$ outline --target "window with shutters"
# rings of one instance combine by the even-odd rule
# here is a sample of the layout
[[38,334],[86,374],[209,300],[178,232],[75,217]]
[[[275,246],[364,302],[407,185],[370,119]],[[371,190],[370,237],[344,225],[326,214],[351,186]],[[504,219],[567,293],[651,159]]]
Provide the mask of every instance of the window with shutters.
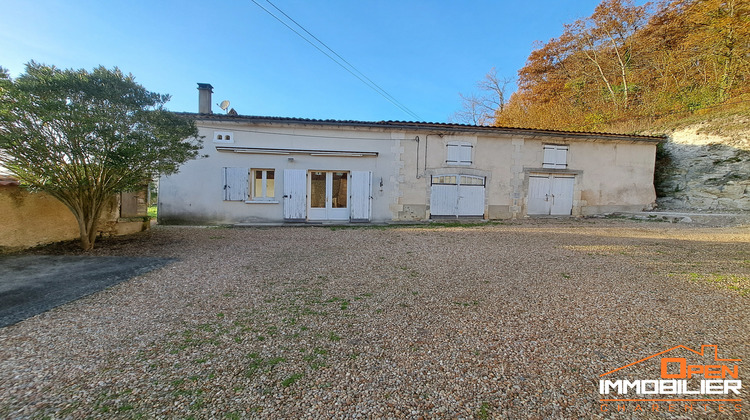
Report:
[[224,201],[246,201],[248,196],[248,168],[244,167],[223,167],[223,179]]
[[275,197],[275,171],[272,169],[251,169],[252,189],[252,200],[262,201],[269,200],[273,200]]
[[567,163],[568,145],[544,145],[543,163],[542,167],[544,168],[567,169]]
[[472,164],[472,153],[473,147],[471,143],[461,142],[451,142],[447,144],[446,155],[447,153],[446,162],[447,165],[465,165],[467,166]]

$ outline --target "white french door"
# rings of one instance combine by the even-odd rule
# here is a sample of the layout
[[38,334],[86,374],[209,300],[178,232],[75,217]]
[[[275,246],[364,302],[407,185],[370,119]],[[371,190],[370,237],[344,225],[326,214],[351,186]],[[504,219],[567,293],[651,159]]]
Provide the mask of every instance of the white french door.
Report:
[[308,220],[348,220],[350,215],[348,180],[349,172],[345,171],[309,171],[309,182],[308,189],[309,193],[308,206]]

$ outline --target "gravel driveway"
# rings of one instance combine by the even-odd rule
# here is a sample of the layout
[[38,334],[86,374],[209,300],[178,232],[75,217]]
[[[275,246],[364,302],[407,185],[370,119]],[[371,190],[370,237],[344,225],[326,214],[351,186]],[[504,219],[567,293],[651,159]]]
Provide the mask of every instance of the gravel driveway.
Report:
[[[555,221],[547,220],[467,227],[322,228],[318,227],[228,229],[216,228],[160,227],[140,235],[101,242],[93,254],[176,258],[180,261],[7,328],[0,329],[0,417],[109,418],[376,418],[501,418],[692,417],[748,418],[748,392],[743,388],[741,403],[712,403],[687,412],[681,403],[672,413],[665,402],[637,410],[634,403],[623,403],[623,412],[617,414],[617,404],[601,404],[598,388],[600,374],[678,345],[700,350],[702,344],[718,345],[720,357],[750,360],[750,228],[701,228],[688,225],[610,220]],[[746,379],[746,363],[740,366],[741,379]],[[68,249],[49,248],[64,254]]]

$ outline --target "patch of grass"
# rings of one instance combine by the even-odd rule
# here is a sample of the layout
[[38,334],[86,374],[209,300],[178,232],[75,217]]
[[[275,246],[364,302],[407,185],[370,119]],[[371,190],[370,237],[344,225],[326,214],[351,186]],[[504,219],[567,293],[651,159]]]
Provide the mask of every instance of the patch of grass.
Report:
[[193,402],[189,405],[189,408],[192,410],[199,410],[205,406],[204,399],[199,397]]
[[271,369],[278,364],[286,361],[287,360],[283,357],[275,357],[268,359],[266,362],[267,366]]
[[325,303],[333,303],[340,302],[340,309],[343,310],[347,310],[350,303],[350,301],[346,299],[337,297],[333,297],[325,301]]
[[316,370],[322,367],[326,367],[327,366],[325,362],[324,361],[316,360],[317,361],[312,361],[309,365],[311,369]]
[[149,206],[147,209],[147,215],[152,219],[156,219],[157,217],[157,206]]
[[483,402],[480,406],[476,414],[476,418],[479,419],[483,420],[490,419],[491,417],[491,413],[489,404],[487,402]]
[[341,337],[334,332],[331,332],[328,337],[330,341],[337,342],[341,340]]
[[281,382],[281,385],[286,388],[292,385],[304,376],[304,374],[302,373],[295,373],[285,379]]
[[130,404],[124,404],[126,405],[119,406],[117,409],[118,412],[124,412],[129,411],[134,409],[134,406]]
[[253,376],[257,372],[263,370],[267,371],[271,371],[275,366],[286,361],[286,358],[282,357],[274,357],[267,359],[262,358],[258,353],[251,353],[246,356],[252,360],[249,363],[245,372],[245,376],[249,377]]
[[742,296],[750,296],[750,277],[732,274],[720,274],[716,273],[706,274],[691,272],[687,274],[688,280],[694,282],[704,282],[708,283],[737,292]]

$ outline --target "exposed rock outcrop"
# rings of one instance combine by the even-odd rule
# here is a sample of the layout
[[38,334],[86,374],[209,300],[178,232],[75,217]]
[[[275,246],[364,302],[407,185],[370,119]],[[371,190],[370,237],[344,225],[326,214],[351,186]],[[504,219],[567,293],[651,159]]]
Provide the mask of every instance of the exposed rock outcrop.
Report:
[[750,129],[732,133],[729,137],[701,133],[703,126],[697,125],[674,131],[664,145],[665,159],[661,160],[660,176],[657,182],[658,199],[657,204],[660,209],[676,210],[745,211],[750,210],[750,141],[749,137]]

